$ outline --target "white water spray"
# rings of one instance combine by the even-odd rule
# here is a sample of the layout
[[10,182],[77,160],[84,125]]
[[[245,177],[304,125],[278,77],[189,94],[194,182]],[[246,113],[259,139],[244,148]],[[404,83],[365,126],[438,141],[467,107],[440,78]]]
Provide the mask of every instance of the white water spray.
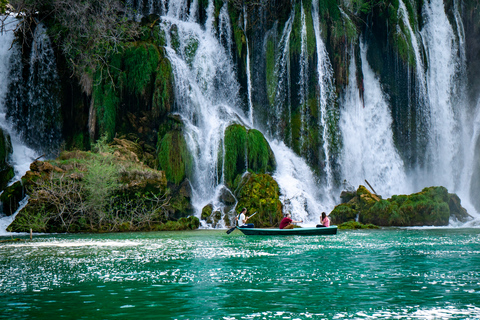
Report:
[[245,8],[245,6],[243,10],[244,12],[244,33],[245,37],[247,54],[246,55],[246,69],[247,79],[248,111],[248,116],[249,122],[253,127],[253,113],[252,92],[252,86],[250,60],[250,55],[249,44],[247,34],[247,26],[248,20],[247,13]]
[[320,127],[322,128],[323,146],[323,151],[325,155],[325,161],[324,170],[326,177],[326,184],[324,188],[326,196],[333,197],[333,171],[330,156],[330,146],[329,133],[327,121],[329,114],[329,110],[334,104],[334,98],[333,71],[324,42],[321,37],[320,23],[318,3],[318,0],[312,3],[312,16],[316,42],[317,62],[317,84],[319,89],[318,96],[318,100],[320,119]]
[[392,119],[388,105],[378,79],[366,60],[367,46],[361,42],[361,60],[364,79],[364,102],[360,97],[356,79],[355,59],[352,54],[349,70],[349,81],[344,98],[342,102],[340,126],[342,133],[344,147],[341,159],[342,175],[353,186],[364,185],[367,179],[378,193],[385,197],[408,191],[403,163],[394,145],[391,127]]
[[278,82],[275,84],[274,101],[274,112],[270,116],[270,122],[268,126],[270,135],[278,139],[282,139],[291,145],[292,136],[283,136],[278,124],[282,122],[282,115],[288,118],[284,120],[290,127],[291,123],[291,108],[290,103],[291,99],[290,68],[290,35],[292,31],[292,27],[295,16],[295,11],[291,11],[293,12],[285,24],[275,55],[275,60],[274,79]]
[[299,84],[299,89],[298,96],[299,94],[300,114],[300,153],[303,157],[307,157],[308,152],[306,144],[306,137],[308,134],[308,120],[310,112],[309,113],[308,98],[309,93],[308,90],[308,84],[309,72],[308,63],[307,40],[307,31],[305,9],[304,11],[303,3],[300,4],[301,10],[301,38],[300,67],[300,72],[298,86]]

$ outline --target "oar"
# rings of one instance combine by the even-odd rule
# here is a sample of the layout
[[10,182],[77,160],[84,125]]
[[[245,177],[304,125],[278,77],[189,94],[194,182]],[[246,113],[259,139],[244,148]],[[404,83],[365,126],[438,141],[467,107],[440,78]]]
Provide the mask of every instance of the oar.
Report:
[[229,234],[235,230],[236,228],[236,226],[233,227],[226,231],[227,234]]
[[[227,234],[229,234],[235,230],[236,228],[236,226],[233,227],[226,231]],[[249,217],[248,218],[248,219],[254,216],[257,212],[256,212]]]

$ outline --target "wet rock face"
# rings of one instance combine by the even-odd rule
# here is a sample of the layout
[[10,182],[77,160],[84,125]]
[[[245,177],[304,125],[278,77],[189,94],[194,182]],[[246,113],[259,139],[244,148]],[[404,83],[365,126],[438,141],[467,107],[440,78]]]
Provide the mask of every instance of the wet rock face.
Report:
[[12,166],[8,162],[8,158],[11,154],[13,150],[12,147],[10,136],[6,133],[0,128],[0,191],[4,189],[7,185],[10,179],[12,179],[14,175],[14,170]]

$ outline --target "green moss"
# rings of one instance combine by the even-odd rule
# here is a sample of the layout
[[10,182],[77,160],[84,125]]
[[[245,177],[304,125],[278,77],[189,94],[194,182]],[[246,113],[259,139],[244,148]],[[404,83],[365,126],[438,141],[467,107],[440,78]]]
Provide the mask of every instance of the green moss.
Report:
[[224,165],[223,171],[226,184],[231,188],[234,184],[238,176],[243,174],[247,169],[254,173],[263,173],[275,171],[276,163],[274,155],[266,139],[260,131],[253,129],[247,131],[245,127],[238,124],[230,125],[225,131],[224,144],[224,153],[222,153],[223,149],[220,150],[219,159],[219,171],[222,171],[222,165]]
[[256,173],[260,173],[273,172],[276,165],[274,155],[268,143],[261,132],[254,129],[248,130],[247,139],[248,163],[248,169]]
[[119,93],[111,82],[103,82],[99,84],[94,87],[93,97],[95,106],[97,113],[97,118],[99,129],[99,134],[102,135],[106,134],[109,140],[113,139],[116,131],[116,122],[117,108],[120,100],[118,95]]
[[145,95],[148,91],[149,86],[152,82],[153,77],[157,67],[160,57],[159,51],[154,45],[147,43],[143,43],[139,45],[129,47],[125,50],[124,57],[126,80],[126,88],[132,93],[139,95]]
[[344,229],[342,230],[349,229],[379,229],[379,227],[375,225],[371,224],[364,224],[351,220],[353,221],[348,221],[339,225],[338,228],[339,229]]
[[196,38],[192,36],[186,40],[185,51],[185,56],[186,60],[189,65],[192,65],[194,59],[199,45],[199,40]]
[[153,230],[158,231],[171,231],[194,230],[199,228],[200,222],[198,218],[193,216],[189,216],[188,218],[182,217],[184,218],[181,218],[177,221],[166,221],[168,222],[162,224],[158,224],[154,226]]
[[443,187],[431,187],[423,189],[422,192],[409,195],[398,195],[386,200],[378,199],[367,190],[364,186],[360,186],[356,192],[356,196],[346,203],[337,206],[330,215],[333,222],[339,224],[351,220],[355,220],[358,213],[359,221],[366,224],[370,223],[382,226],[406,226],[429,225],[447,225],[451,214],[457,216],[457,211],[459,219],[466,219],[468,216],[463,208],[457,203],[455,194],[448,194],[448,191]]
[[235,124],[230,126],[225,130],[224,143],[225,152],[224,153],[224,178],[227,186],[232,186],[234,180],[238,174],[241,174],[246,171],[247,167],[246,159],[247,145],[247,130],[241,125]]
[[275,56],[275,44],[272,38],[267,39],[266,54],[266,73],[267,95],[270,106],[274,106],[275,102],[275,98],[278,81],[276,72],[275,71],[275,63],[276,65]]
[[240,12],[233,7],[232,2],[229,1],[229,10],[230,18],[232,22],[232,24],[234,39],[236,47],[237,50],[236,50],[238,57],[242,57],[242,53],[243,49],[246,44],[245,34],[244,33],[243,28],[244,27],[239,24],[243,23],[243,18],[240,18]]
[[351,220],[355,220],[357,215],[357,210],[350,204],[340,204],[335,207],[334,210],[330,213],[330,217],[332,221],[332,223],[336,224],[340,224],[343,222],[349,221]]
[[158,145],[158,157],[161,170],[165,171],[166,176],[168,181],[178,185],[180,183],[187,177],[191,175],[193,163],[193,158],[189,151],[183,134],[179,131],[171,131],[165,135]]
[[249,222],[254,223],[256,227],[265,227],[278,226],[283,217],[282,212],[282,205],[279,199],[279,187],[276,181],[268,174],[252,174],[248,179],[245,184],[243,184],[237,194],[238,204],[237,202],[236,211],[240,211],[241,208],[246,207],[250,215],[257,211],[257,213]]
[[162,58],[159,64],[156,72],[155,87],[153,95],[153,101],[152,106],[154,111],[156,115],[161,116],[171,111],[173,103],[173,85],[172,70],[171,65],[168,59]]

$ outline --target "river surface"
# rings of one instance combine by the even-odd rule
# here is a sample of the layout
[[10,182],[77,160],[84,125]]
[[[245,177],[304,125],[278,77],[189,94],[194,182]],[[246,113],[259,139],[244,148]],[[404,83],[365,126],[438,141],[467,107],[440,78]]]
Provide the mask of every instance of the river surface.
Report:
[[396,229],[361,231],[341,231],[335,236],[244,236],[238,230],[229,235],[220,230],[203,230],[184,232],[174,232],[58,235],[34,235],[33,240],[0,243],[0,319],[262,319],[480,319],[480,229],[440,228]]

